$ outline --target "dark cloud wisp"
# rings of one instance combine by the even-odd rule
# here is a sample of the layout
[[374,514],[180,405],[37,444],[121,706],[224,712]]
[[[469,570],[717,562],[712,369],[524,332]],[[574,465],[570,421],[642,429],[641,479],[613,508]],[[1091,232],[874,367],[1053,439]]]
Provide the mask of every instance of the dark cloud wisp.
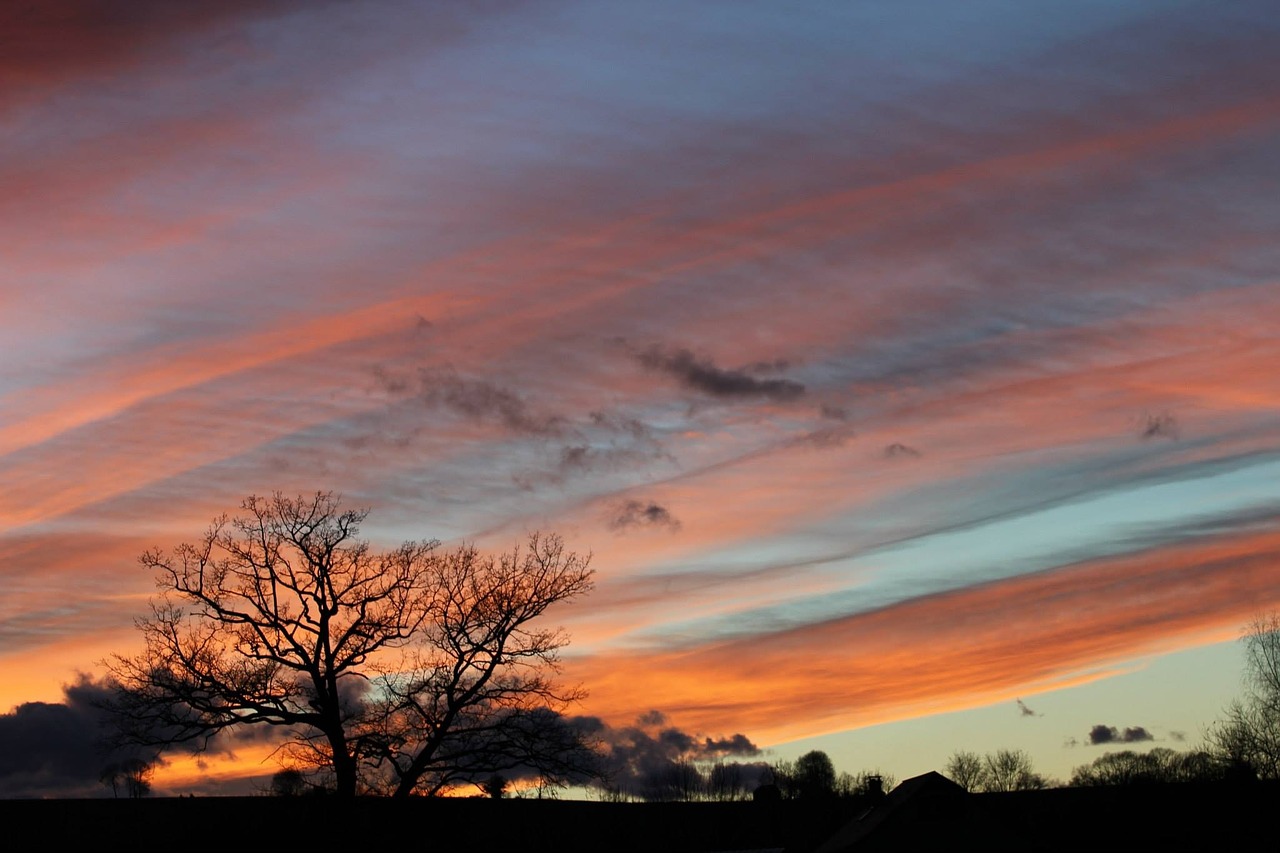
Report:
[[667,508],[653,501],[628,500],[615,507],[610,520],[610,527],[616,531],[624,531],[630,529],[664,527],[673,531],[680,530],[681,524]]
[[1111,743],[1135,743],[1155,740],[1154,736],[1143,726],[1127,727],[1122,730],[1116,727],[1103,724],[1099,724],[1092,727],[1089,733],[1089,744],[1094,745],[1099,745]]
[[887,458],[919,458],[921,455],[920,451],[910,446],[896,442],[885,447],[883,455]]
[[1141,439],[1147,440],[1162,438],[1177,440],[1180,436],[1180,429],[1177,419],[1170,413],[1166,412],[1156,415],[1148,415],[1142,420]]
[[439,406],[473,421],[497,423],[514,432],[537,435],[557,435],[563,427],[563,419],[557,416],[536,414],[527,402],[513,391],[484,380],[467,379],[450,371],[422,369],[419,374],[421,400],[431,406]]
[[[638,361],[645,368],[674,377],[685,387],[714,397],[749,399],[762,398],[780,402],[796,400],[804,395],[806,388],[801,382],[783,378],[759,378],[753,374],[760,365],[756,365],[743,369],[727,369],[716,366],[712,361],[699,359],[688,349],[667,350],[657,346],[653,346],[637,354]],[[783,362],[769,363],[771,371]]]

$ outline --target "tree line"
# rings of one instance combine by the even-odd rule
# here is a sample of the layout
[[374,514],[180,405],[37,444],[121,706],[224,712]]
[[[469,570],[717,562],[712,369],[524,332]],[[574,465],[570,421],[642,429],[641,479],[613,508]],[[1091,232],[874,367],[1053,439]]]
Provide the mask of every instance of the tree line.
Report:
[[[1245,648],[1244,693],[1228,705],[1222,717],[1210,727],[1201,747],[1183,752],[1161,747],[1143,751],[1127,750],[1106,753],[1089,763],[1075,768],[1066,784],[1073,787],[1159,784],[1243,782],[1280,779],[1280,612],[1255,616],[1241,637]],[[943,769],[947,776],[971,792],[988,792],[1027,790],[1060,786],[1064,783],[1047,779],[1035,771],[1029,755],[1019,750],[1001,750],[983,755],[961,750],[952,754]]]
[[629,789],[611,783],[605,775],[598,783],[601,799],[613,802],[636,800],[652,802],[696,802],[752,800],[827,800],[875,797],[894,785],[894,777],[876,771],[845,772],[836,770],[828,754],[820,750],[811,750],[793,760],[745,763],[723,761],[703,762],[687,759],[677,759],[663,764],[641,778],[635,788]]

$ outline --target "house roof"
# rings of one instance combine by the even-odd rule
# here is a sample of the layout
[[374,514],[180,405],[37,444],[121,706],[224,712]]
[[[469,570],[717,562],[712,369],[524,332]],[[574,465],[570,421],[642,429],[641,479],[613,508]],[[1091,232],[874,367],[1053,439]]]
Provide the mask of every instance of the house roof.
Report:
[[970,796],[963,787],[939,773],[932,771],[906,779],[892,790],[879,804],[872,806],[846,825],[817,849],[816,853],[841,853],[848,850],[863,849],[868,841],[892,821],[901,817],[903,812],[911,812],[920,818],[934,812],[941,816],[956,810],[947,806]]

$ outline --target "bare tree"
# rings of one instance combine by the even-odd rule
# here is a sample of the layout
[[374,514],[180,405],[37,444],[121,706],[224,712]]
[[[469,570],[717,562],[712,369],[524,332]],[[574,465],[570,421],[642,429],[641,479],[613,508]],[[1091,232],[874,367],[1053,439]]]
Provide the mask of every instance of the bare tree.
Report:
[[687,758],[680,758],[664,760],[647,770],[639,779],[636,794],[640,799],[651,802],[691,802],[704,799],[707,795],[707,779],[695,762]]
[[975,793],[1040,789],[1049,786],[1044,777],[1034,771],[1031,758],[1025,751],[1019,750],[1000,749],[982,756],[972,752],[958,751],[952,754],[944,768],[947,776],[968,791]]
[[486,796],[493,799],[501,799],[506,796],[509,785],[509,781],[501,774],[494,773],[489,776],[480,783],[479,787]]
[[123,778],[121,768],[119,762],[111,762],[104,766],[100,772],[99,781],[103,784],[111,789],[113,798],[119,798],[119,789]]
[[467,547],[443,554],[437,541],[408,542],[381,553],[356,536],[368,511],[345,509],[331,492],[293,499],[277,493],[271,498],[251,496],[241,504],[241,515],[219,517],[198,543],[142,554],[141,564],[157,572],[158,593],[149,616],[138,621],[145,649],[134,657],[115,655],[107,664],[120,689],[113,706],[128,741],[158,746],[187,742],[202,750],[219,731],[254,725],[280,727],[289,734],[293,763],[329,769],[338,795],[354,796],[363,778],[373,787],[389,765],[395,769],[395,794],[408,795],[442,755],[472,775],[504,769],[502,761],[536,761],[540,756],[529,750],[513,759],[503,753],[527,746],[534,709],[579,697],[578,690],[556,691],[553,679],[557,652],[568,640],[560,630],[535,630],[528,624],[554,603],[581,595],[591,588],[590,558],[565,552],[559,537],[532,535],[527,550],[494,561]]
[[745,769],[738,763],[730,763],[720,760],[712,764],[706,776],[705,786],[707,798],[713,801],[730,801],[746,799],[748,795],[748,781]]
[[982,757],[975,753],[967,751],[957,751],[950,756],[944,769],[947,776],[967,791],[976,792],[984,790],[986,782],[986,766]]
[[1221,719],[1208,732],[1207,740],[1214,753],[1228,765],[1266,779],[1280,778],[1280,613],[1273,612],[1255,617],[1246,629],[1242,639],[1245,647],[1244,695],[1230,704]]
[[780,760],[769,765],[769,774],[771,778],[771,783],[777,790],[779,797],[783,799],[794,799],[797,795],[796,774],[796,765],[794,761]]
[[985,775],[983,790],[992,792],[1043,789],[1047,784],[1043,777],[1034,772],[1031,758],[1025,751],[1017,750],[1001,749],[984,757]]
[[109,763],[100,773],[100,781],[111,788],[114,797],[118,797],[122,788],[127,797],[135,799],[147,796],[151,791],[150,779],[154,772],[154,766],[144,759],[135,757]]
[[566,780],[583,769],[583,759],[589,757],[578,733],[564,724],[556,713],[583,695],[579,689],[559,687],[554,679],[560,649],[568,642],[564,632],[530,625],[552,605],[586,592],[592,582],[587,558],[567,551],[558,537],[533,534],[526,545],[494,558],[463,547],[439,559],[430,620],[413,649],[397,669],[383,669],[379,680],[382,757],[395,775],[395,794],[436,793],[456,781],[473,781],[482,773],[532,766],[554,780]]
[[1073,771],[1069,784],[1074,787],[1091,786],[1109,786],[1221,781],[1225,775],[1225,766],[1204,751],[1181,752],[1159,747],[1146,752],[1124,751],[1107,753],[1088,764],[1076,767]]

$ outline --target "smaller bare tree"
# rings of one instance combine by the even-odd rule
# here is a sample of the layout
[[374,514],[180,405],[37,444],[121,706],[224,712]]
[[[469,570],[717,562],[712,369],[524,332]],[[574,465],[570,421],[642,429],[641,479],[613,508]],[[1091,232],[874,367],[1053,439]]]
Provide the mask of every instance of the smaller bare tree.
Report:
[[706,775],[706,797],[713,801],[732,801],[745,799],[748,795],[747,773],[739,763],[728,763],[720,759],[712,765]]
[[560,712],[583,696],[581,688],[558,685],[559,651],[569,642],[563,630],[532,625],[550,606],[588,591],[593,580],[588,557],[567,551],[560,537],[532,534],[525,545],[495,557],[465,546],[442,556],[438,562],[429,620],[420,633],[419,641],[396,669],[382,669],[377,680],[380,758],[394,775],[394,795],[434,794],[457,782],[475,782],[483,774],[525,767],[537,768],[544,782],[565,780],[594,770],[595,756],[581,733],[565,724]]
[[944,768],[946,776],[969,792],[977,792],[985,789],[986,777],[986,768],[983,758],[976,753],[962,750],[952,754],[948,760]]
[[1223,718],[1210,729],[1207,738],[1210,748],[1222,762],[1240,772],[1268,779],[1280,778],[1280,613],[1273,612],[1255,617],[1248,626],[1242,639],[1245,647],[1244,695],[1228,705]]
[[1001,749],[987,755],[984,760],[986,773],[984,790],[994,792],[1042,789],[1047,784],[1043,777],[1034,772],[1031,757],[1024,751],[1018,750]]
[[100,773],[100,781],[112,789],[113,797],[119,797],[122,791],[126,797],[134,799],[145,797],[151,793],[151,779],[154,774],[154,764],[136,756],[107,764]]
[[493,799],[501,799],[505,797],[509,786],[509,782],[503,775],[495,773],[489,776],[481,782],[479,786],[486,796]]
[[119,762],[111,762],[104,766],[100,772],[99,781],[104,785],[110,788],[112,792],[113,798],[118,798],[123,777]]
[[1048,781],[1034,770],[1031,757],[1023,750],[1000,749],[981,756],[973,752],[959,751],[952,754],[944,768],[947,776],[969,792],[977,793],[1043,789],[1049,785]]

